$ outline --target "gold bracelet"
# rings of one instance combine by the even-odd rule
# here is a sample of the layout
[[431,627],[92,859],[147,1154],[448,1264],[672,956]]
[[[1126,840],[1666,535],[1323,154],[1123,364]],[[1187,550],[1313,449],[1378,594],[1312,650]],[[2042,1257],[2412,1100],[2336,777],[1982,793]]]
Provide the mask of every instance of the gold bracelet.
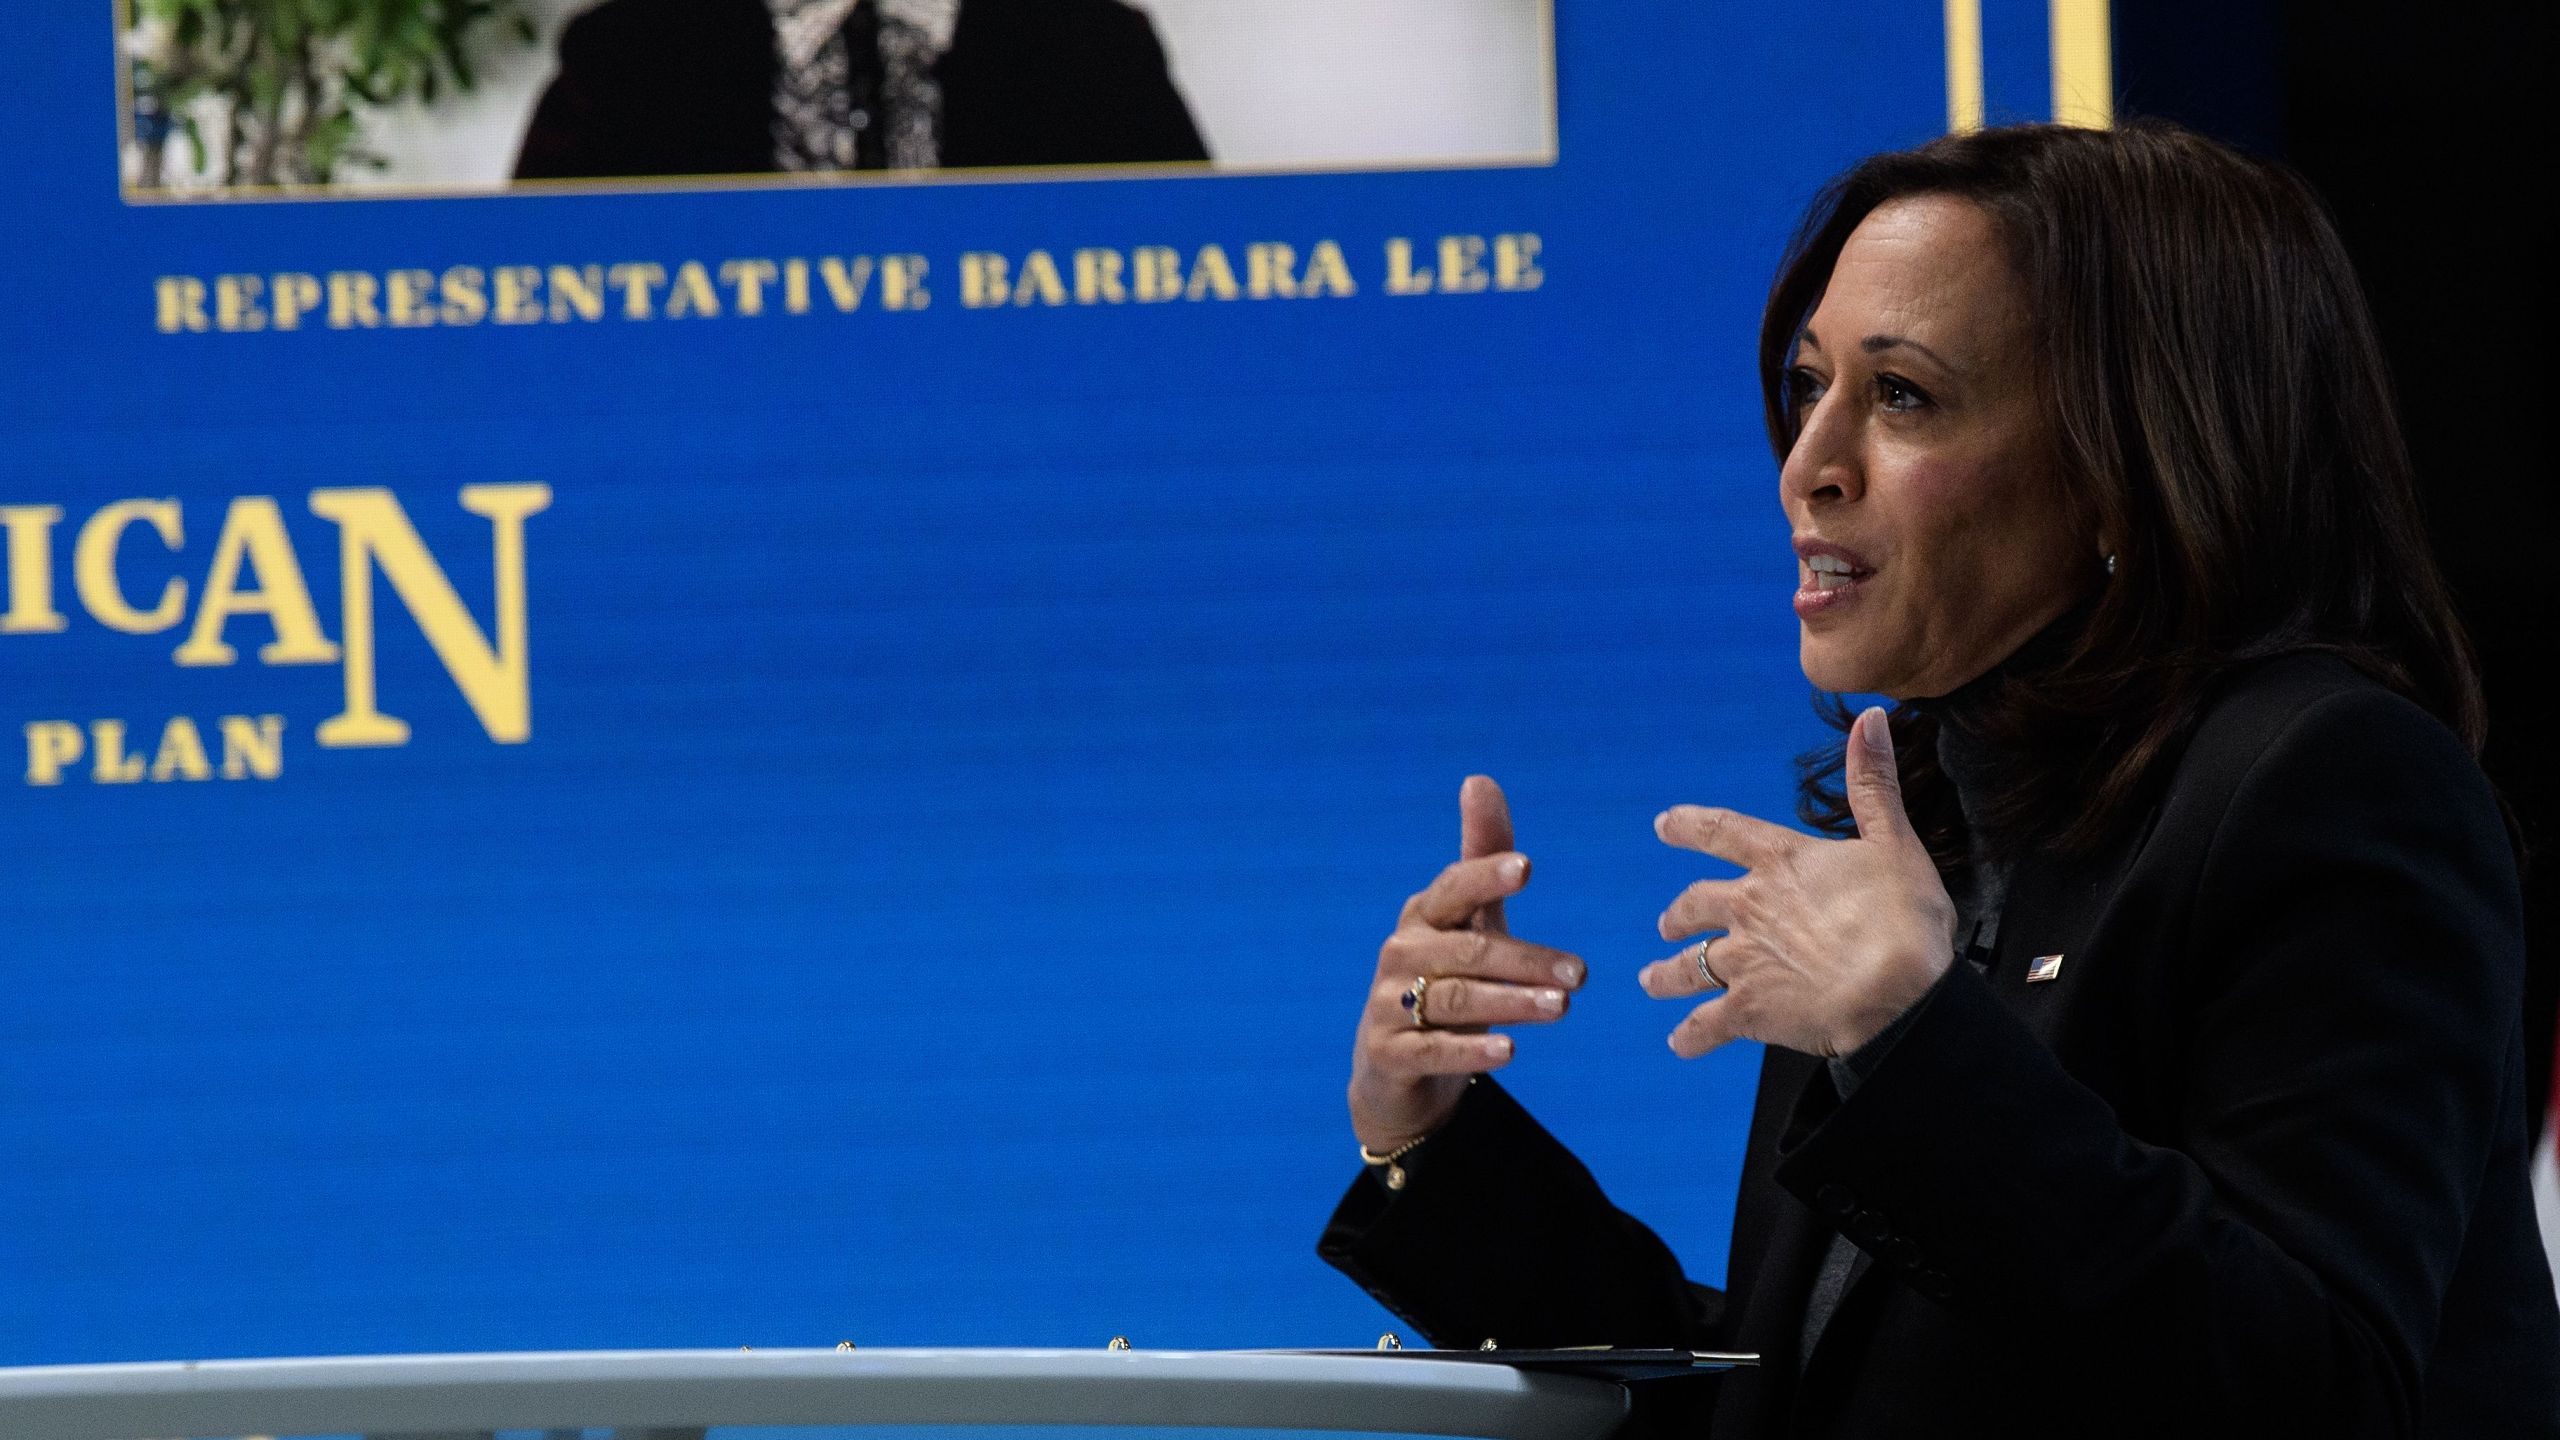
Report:
[[1430,1138],[1427,1134],[1409,1141],[1383,1154],[1373,1153],[1364,1144],[1358,1148],[1363,1165],[1387,1167],[1384,1182],[1390,1191],[1400,1191],[1407,1185],[1408,1174],[1398,1162]]
[[[1428,1140],[1436,1130],[1413,1139],[1383,1154],[1373,1153],[1363,1144],[1358,1148],[1364,1166],[1387,1166],[1385,1184],[1392,1192],[1404,1189],[1409,1177],[1398,1161]],[[1482,1076],[1470,1074],[1467,1078],[1468,1087],[1473,1087]]]

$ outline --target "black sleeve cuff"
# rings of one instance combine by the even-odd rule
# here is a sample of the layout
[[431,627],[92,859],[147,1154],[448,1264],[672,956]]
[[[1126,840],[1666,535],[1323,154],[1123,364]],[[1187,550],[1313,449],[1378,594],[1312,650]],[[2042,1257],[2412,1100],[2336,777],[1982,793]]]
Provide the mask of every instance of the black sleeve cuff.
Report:
[[1831,1078],[1840,1095],[1846,1097],[1880,1066],[1897,1041],[1936,992],[1946,984],[1943,975],[1940,980],[1862,1046],[1845,1056],[1832,1059],[1827,1066]]
[[1377,1167],[1365,1167],[1343,1196],[1318,1243],[1318,1254],[1441,1347],[1473,1349],[1489,1338],[1508,1348],[1602,1344],[1713,1347],[1718,1292],[1688,1285],[1671,1253],[1650,1231],[1615,1208],[1579,1161],[1494,1082],[1484,1078],[1470,1088],[1447,1123],[1408,1158],[1419,1160],[1402,1191],[1387,1189]]

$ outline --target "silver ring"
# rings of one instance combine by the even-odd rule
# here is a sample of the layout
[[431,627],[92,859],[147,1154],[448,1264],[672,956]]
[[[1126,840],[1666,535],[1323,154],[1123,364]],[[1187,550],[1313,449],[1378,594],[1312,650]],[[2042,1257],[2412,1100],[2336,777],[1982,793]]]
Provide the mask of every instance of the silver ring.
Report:
[[1724,989],[1729,987],[1709,968],[1708,950],[1713,942],[1713,936],[1707,940],[1701,941],[1694,956],[1694,963],[1700,977],[1708,989]]
[[1402,998],[1402,1004],[1408,1013],[1414,1029],[1434,1029],[1425,1012],[1425,1000],[1428,988],[1434,977],[1429,975],[1419,975],[1409,984]]

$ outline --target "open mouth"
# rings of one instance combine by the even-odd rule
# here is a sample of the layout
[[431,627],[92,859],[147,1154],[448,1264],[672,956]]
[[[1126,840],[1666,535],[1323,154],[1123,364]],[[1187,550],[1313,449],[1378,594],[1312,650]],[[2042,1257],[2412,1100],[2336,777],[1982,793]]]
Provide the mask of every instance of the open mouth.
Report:
[[1874,570],[1859,567],[1836,555],[1816,554],[1805,561],[1806,575],[1802,588],[1820,592],[1839,590],[1872,575]]
[[1794,598],[1794,607],[1799,616],[1808,620],[1853,600],[1860,587],[1877,573],[1854,552],[1827,542],[1802,538],[1795,544],[1800,563],[1799,587]]

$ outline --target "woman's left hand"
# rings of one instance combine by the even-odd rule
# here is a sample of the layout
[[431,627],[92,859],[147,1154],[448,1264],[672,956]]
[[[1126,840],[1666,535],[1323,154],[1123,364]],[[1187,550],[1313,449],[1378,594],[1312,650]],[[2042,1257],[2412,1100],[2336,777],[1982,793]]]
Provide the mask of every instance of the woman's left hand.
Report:
[[[1724,992],[1694,1009],[1670,1035],[1671,1047],[1684,1058],[1699,1057],[1738,1037],[1815,1055],[1840,1056],[1858,1049],[1928,992],[1953,961],[1954,907],[1928,853],[1905,815],[1885,711],[1872,707],[1855,721],[1845,749],[1845,788],[1858,833],[1855,839],[1825,840],[1728,810],[1679,805],[1657,817],[1655,830],[1664,843],[1705,853],[1745,867],[1746,875],[1692,884],[1662,916],[1658,927],[1665,940],[1722,930],[1706,943],[1706,963]],[[1639,977],[1646,992],[1661,999],[1709,991],[1694,946],[1645,968]]]

